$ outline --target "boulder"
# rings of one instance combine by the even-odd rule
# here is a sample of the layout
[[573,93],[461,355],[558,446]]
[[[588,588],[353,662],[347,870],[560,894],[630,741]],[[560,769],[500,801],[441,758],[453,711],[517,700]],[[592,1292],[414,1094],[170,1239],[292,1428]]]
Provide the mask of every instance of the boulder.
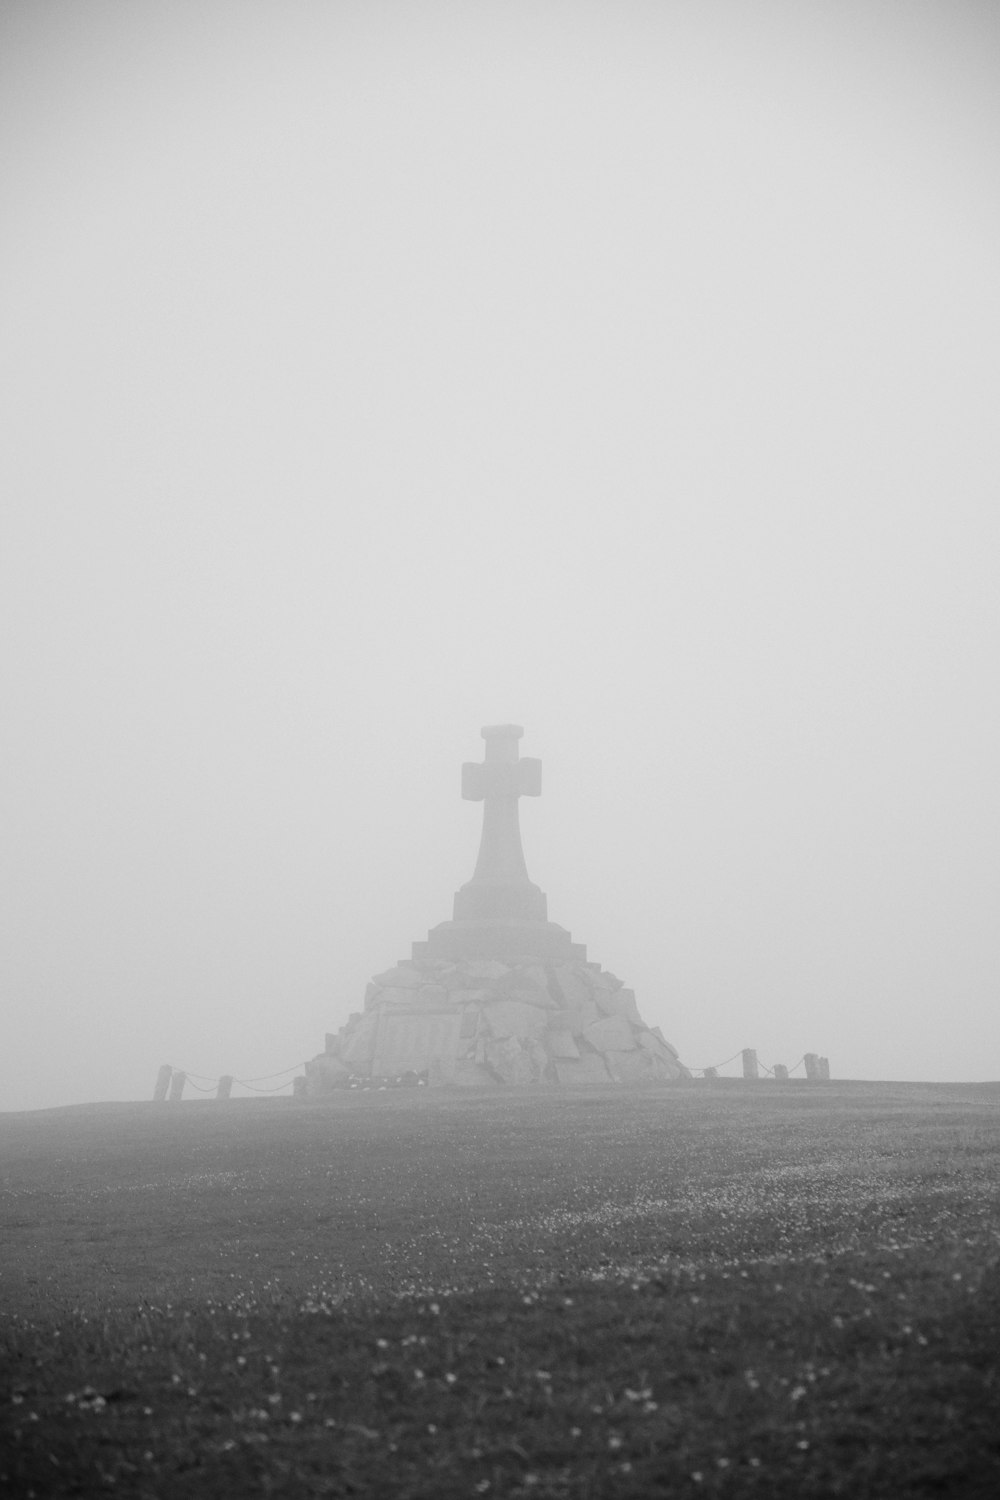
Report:
[[415,987],[406,987],[395,986],[384,988],[377,992],[374,1002],[368,1002],[368,1010],[400,1009],[411,1009],[417,1004],[417,1000],[420,990]]
[[417,987],[425,982],[425,976],[420,968],[408,961],[404,961],[393,968],[373,977],[372,984],[385,988],[413,988]]
[[585,965],[563,964],[553,968],[549,977],[549,987],[555,997],[568,1007],[577,1007],[589,1002],[591,998],[591,987],[587,980]]
[[662,1041],[656,1036],[652,1030],[642,1030],[635,1033],[635,1038],[640,1048],[663,1061],[673,1063],[676,1059],[676,1055],[672,1053]]
[[644,1025],[633,994],[617,977],[582,959],[565,959],[549,967],[532,955],[516,958],[456,958],[403,961],[379,975],[367,988],[364,1013],[355,1013],[337,1035],[327,1037],[327,1054],[336,1064],[322,1082],[308,1083],[310,1093],[338,1086],[331,1080],[351,1074],[380,1077],[391,1083],[412,1072],[442,1085],[467,1087],[548,1082],[593,1082],[650,1077],[666,1081],[689,1076],[658,1028]]
[[443,986],[432,984],[424,984],[416,991],[416,1005],[423,1010],[440,1011],[454,1008],[454,1004],[448,990]]
[[490,982],[492,988],[497,997],[507,997],[513,995],[530,996],[535,1003],[541,1004],[549,1001],[547,984],[538,984],[524,966],[518,969],[512,969],[506,974]]
[[340,1056],[342,1062],[356,1072],[370,1067],[374,1051],[379,1017],[377,1013],[373,1012],[359,1016],[356,1023],[349,1029],[342,1042]]
[[658,1056],[653,1058],[655,1073],[666,1081],[673,1081],[691,1077],[689,1070],[672,1057],[664,1057]]
[[596,1005],[591,1001],[586,1001],[578,1007],[557,1010],[549,1014],[549,1024],[554,1029],[567,1029],[574,1035],[581,1035],[586,1026],[600,1019],[600,1013]]
[[640,1027],[644,1025],[637,1006],[633,990],[622,987],[614,991],[604,990],[597,992],[596,1002],[599,1009],[607,1016],[624,1016],[632,1026]]
[[679,1054],[677,1050],[664,1036],[661,1029],[657,1026],[649,1028],[651,1032],[673,1055],[677,1059],[679,1059]]
[[657,1075],[657,1067],[650,1055],[637,1049],[630,1051],[610,1051],[605,1056],[607,1067],[613,1078],[620,1082],[635,1082],[650,1081]]
[[521,985],[509,987],[496,996],[497,999],[511,1000],[535,1007],[551,1010],[552,1004],[547,992],[541,991],[534,987]]
[[537,1035],[546,1029],[549,1015],[538,1006],[511,999],[492,1002],[483,1008],[483,1014],[493,1037],[499,1039],[507,1037],[527,1037]]
[[587,1042],[600,1053],[633,1051],[636,1046],[631,1027],[626,1019],[620,1015],[613,1015],[594,1022],[584,1028],[583,1035]]
[[572,1033],[569,1029],[554,1029],[548,1031],[543,1038],[550,1057],[554,1059],[572,1059],[580,1057],[580,1052]]
[[607,1084],[612,1081],[604,1060],[594,1053],[590,1053],[575,1060],[556,1060],[553,1064],[559,1084],[565,1086],[584,1086],[592,1084]]
[[448,999],[450,1004],[458,1005],[464,1007],[478,1007],[491,998],[491,991],[487,988],[482,987],[478,988],[448,988]]
[[541,1076],[535,1055],[525,1047],[517,1037],[510,1036],[504,1039],[487,1042],[485,1050],[486,1063],[490,1070],[504,1083],[513,1088],[537,1082]]
[[346,1086],[351,1075],[350,1069],[337,1058],[325,1052],[305,1064],[306,1092],[309,1097],[320,1097]]
[[543,966],[537,963],[531,963],[519,967],[516,972],[518,980],[522,980],[542,993],[547,995],[549,990],[548,976]]
[[461,966],[466,976],[471,979],[478,979],[493,980],[501,978],[509,972],[510,966],[503,961],[492,959],[469,959]]

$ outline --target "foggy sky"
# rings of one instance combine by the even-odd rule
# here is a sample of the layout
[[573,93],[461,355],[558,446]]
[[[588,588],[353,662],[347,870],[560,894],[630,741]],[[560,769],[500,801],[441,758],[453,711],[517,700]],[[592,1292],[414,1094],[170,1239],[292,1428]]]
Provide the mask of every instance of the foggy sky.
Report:
[[459,763],[482,757],[481,724],[523,723],[522,753],[543,759],[543,797],[521,804],[526,860],[555,920],[636,990],[641,1011],[698,1068],[753,1045],[767,1064],[821,1051],[838,1077],[955,1080],[1000,1077],[998,587],[1000,412],[1000,15],[992,3],[476,4],[9,0],[0,12],[0,443],[3,772],[1,1109],[149,1096],[159,1064],[255,1078],[309,1058],[362,1001],[365,983],[446,917],[475,860],[481,809],[459,799]]

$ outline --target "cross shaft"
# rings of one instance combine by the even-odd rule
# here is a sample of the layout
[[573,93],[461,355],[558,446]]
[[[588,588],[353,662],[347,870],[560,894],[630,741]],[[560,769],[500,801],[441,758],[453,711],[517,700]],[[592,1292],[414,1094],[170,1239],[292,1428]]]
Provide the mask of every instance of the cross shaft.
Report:
[[524,730],[518,725],[486,726],[481,732],[486,744],[484,762],[462,764],[462,797],[485,802],[481,843],[473,879],[482,881],[529,882],[519,829],[518,800],[521,795],[538,796],[541,792],[541,763],[538,759],[518,759],[518,742]]
[[505,724],[484,727],[481,732],[486,744],[484,763],[465,763],[462,768],[462,796],[468,800],[478,800],[484,803],[483,827],[478,858],[472,879],[456,893],[454,913],[456,921],[493,919],[546,920],[546,897],[529,881],[521,842],[517,802],[521,795],[541,795],[541,761],[518,758],[518,741],[524,732],[521,726]]

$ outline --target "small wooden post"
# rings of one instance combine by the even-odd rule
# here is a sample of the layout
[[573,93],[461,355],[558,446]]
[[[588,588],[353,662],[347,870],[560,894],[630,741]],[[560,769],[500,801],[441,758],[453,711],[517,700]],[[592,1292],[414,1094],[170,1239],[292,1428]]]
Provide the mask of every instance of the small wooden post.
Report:
[[705,1079],[710,1080],[714,1080],[718,1078],[718,1071],[716,1067],[709,1067],[703,1070]]
[[217,1100],[229,1100],[234,1079],[232,1075],[222,1075],[218,1081],[216,1096]]
[[814,1053],[806,1053],[803,1060],[805,1065],[807,1078],[812,1081],[818,1080],[820,1076],[818,1065],[819,1061],[818,1055]]
[[173,1071],[170,1086],[170,1102],[179,1102],[181,1099],[186,1081],[186,1073],[183,1071]]
[[153,1102],[165,1102],[173,1070],[171,1065],[162,1065],[159,1069],[154,1089]]
[[306,1097],[307,1085],[307,1081],[306,1077],[300,1075],[292,1079],[292,1097],[303,1101]]
[[774,1065],[773,1073],[775,1081],[787,1081],[789,1076],[788,1067],[780,1063]]
[[757,1079],[759,1076],[757,1055],[755,1049],[743,1049],[742,1055],[743,1073],[744,1079]]
[[821,1081],[830,1081],[830,1072],[829,1059],[822,1056],[818,1058],[818,1076]]

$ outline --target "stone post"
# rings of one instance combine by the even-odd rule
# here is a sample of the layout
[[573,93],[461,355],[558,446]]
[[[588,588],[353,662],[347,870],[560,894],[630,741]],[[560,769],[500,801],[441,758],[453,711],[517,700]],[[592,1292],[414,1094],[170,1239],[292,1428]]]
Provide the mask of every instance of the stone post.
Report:
[[182,1071],[173,1071],[170,1085],[170,1102],[177,1102],[181,1100],[186,1080],[186,1073]]
[[812,1052],[804,1054],[804,1061],[807,1078],[811,1081],[819,1080],[820,1074],[818,1065],[819,1061],[818,1055]]
[[830,1072],[829,1059],[822,1056],[818,1058],[818,1076],[821,1081],[830,1081]]
[[710,1067],[703,1070],[704,1078],[708,1080],[714,1080],[718,1078],[718,1071],[716,1067]]
[[231,1091],[234,1079],[232,1075],[222,1075],[218,1081],[216,1096],[217,1100],[228,1100],[231,1095]]
[[162,1065],[159,1070],[155,1085],[153,1098],[154,1102],[165,1102],[168,1089],[173,1071],[171,1065]]
[[746,1048],[742,1050],[743,1079],[757,1079],[759,1075],[757,1055],[755,1049]]
[[782,1064],[774,1064],[773,1074],[775,1081],[787,1081],[789,1076],[788,1067]]

